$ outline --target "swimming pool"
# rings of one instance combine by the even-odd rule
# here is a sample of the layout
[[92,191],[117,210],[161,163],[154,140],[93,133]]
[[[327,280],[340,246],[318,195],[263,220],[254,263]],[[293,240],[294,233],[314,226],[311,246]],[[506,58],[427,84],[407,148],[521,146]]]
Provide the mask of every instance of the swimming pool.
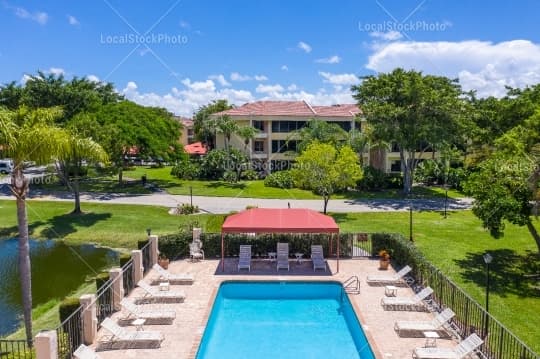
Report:
[[201,359],[226,359],[271,358],[290,359],[306,358],[315,359],[321,358],[373,359],[374,355],[347,296],[340,282],[249,282],[229,281],[221,284],[214,303],[196,358]]

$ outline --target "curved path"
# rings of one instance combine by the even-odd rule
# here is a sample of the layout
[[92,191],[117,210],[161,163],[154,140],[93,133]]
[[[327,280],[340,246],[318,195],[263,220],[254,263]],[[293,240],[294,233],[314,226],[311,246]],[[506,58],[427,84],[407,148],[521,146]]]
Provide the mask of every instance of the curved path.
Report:
[[[215,197],[193,196],[193,204],[198,205],[201,210],[210,213],[227,213],[231,211],[239,211],[244,209],[248,206],[254,206],[270,208],[285,208],[289,205],[294,208],[307,208],[319,211],[323,209],[323,200],[269,199],[233,197]],[[331,199],[328,204],[328,212],[369,212],[392,211],[408,211],[412,202],[413,210],[428,210],[433,211],[444,210],[444,198],[434,199],[415,199],[411,201],[398,199]],[[190,203],[190,197],[183,195],[172,195],[162,192],[150,194],[134,195],[103,193],[81,193],[81,201],[86,202],[120,204],[149,205],[162,206],[172,208],[182,203]],[[58,201],[74,201],[71,193],[62,192],[54,193],[44,193],[33,191],[28,198],[35,200]],[[468,198],[461,199],[448,199],[448,210],[462,210],[471,208],[472,199]],[[9,193],[7,186],[0,186],[0,199],[15,199]]]

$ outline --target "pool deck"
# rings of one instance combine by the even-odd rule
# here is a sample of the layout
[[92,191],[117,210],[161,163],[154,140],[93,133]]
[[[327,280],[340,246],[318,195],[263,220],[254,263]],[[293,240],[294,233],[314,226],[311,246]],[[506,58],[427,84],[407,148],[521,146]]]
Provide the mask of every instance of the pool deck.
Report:
[[[366,284],[366,276],[372,274],[394,274],[393,268],[383,272],[378,269],[378,261],[367,259],[352,259],[340,260],[340,271],[336,275],[336,260],[328,260],[329,270],[313,272],[311,261],[305,259],[301,264],[291,259],[289,273],[285,270],[276,271],[275,263],[267,260],[253,260],[251,273],[244,270],[239,274],[236,269],[237,259],[226,259],[225,272],[221,272],[220,260],[207,260],[193,263],[185,260],[172,262],[169,267],[170,273],[190,273],[196,278],[192,285],[171,286],[171,290],[180,289],[186,293],[185,302],[174,304],[149,304],[148,308],[175,310],[176,318],[172,325],[144,325],[144,330],[157,330],[163,333],[165,338],[159,349],[145,349],[98,351],[102,359],[118,359],[127,358],[144,359],[155,358],[194,359],[220,282],[228,280],[283,280],[344,281],[354,275],[360,277],[361,287],[360,294],[348,294],[376,357],[382,359],[400,359],[411,358],[413,348],[425,346],[426,338],[407,338],[399,337],[393,328],[395,320],[431,320],[434,315],[428,312],[402,311],[385,311],[380,304],[380,299],[386,295],[384,286],[373,287]],[[437,347],[450,347],[456,345],[456,341],[441,338],[437,340]],[[413,296],[413,291],[407,287],[400,287],[397,291],[398,296]],[[138,287],[130,294],[130,298],[142,296],[142,290]],[[114,313],[113,319],[120,317],[122,313]],[[98,338],[107,333],[100,329]],[[146,277],[155,276],[152,270]],[[126,327],[127,330],[136,330],[135,327]],[[279,352],[271,356],[279,358]]]

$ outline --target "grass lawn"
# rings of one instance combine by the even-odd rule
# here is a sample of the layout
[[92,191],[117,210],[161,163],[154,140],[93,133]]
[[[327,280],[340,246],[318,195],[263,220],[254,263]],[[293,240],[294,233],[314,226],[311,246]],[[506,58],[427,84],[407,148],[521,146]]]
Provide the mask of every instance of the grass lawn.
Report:
[[[480,303],[485,304],[485,265],[481,256],[488,250],[494,258],[490,270],[491,274],[490,297],[490,312],[521,339],[537,352],[540,352],[540,331],[537,326],[540,321],[540,291],[532,289],[532,281],[524,280],[523,273],[538,273],[540,269],[540,260],[535,242],[525,227],[507,225],[504,238],[494,239],[483,229],[479,220],[469,211],[451,212],[446,220],[439,212],[426,212],[414,213],[413,229],[415,242],[427,258]],[[343,231],[390,232],[399,232],[409,238],[409,213],[349,213],[351,214],[332,214]],[[536,221],[536,227],[540,230],[540,221]]]
[[[146,228],[152,228],[152,232],[159,235],[177,232],[179,228],[184,226],[189,222],[198,221],[204,230],[212,232],[219,231],[224,216],[219,216],[204,214],[189,216],[172,216],[167,213],[167,209],[163,207],[83,203],[82,208],[85,214],[77,216],[69,214],[73,206],[72,202],[46,202],[29,200],[28,205],[29,228],[31,237],[63,239],[70,243],[93,243],[114,248],[123,248],[136,249],[137,241],[146,238]],[[17,229],[15,201],[7,200],[0,200],[0,238],[10,237],[16,235]]]
[[[157,184],[161,188],[165,189],[169,194],[186,195],[190,194],[190,187],[194,195],[205,196],[236,197],[259,198],[307,199],[320,199],[319,195],[314,194],[310,191],[295,188],[291,189],[285,189],[265,187],[263,180],[247,181],[243,181],[236,183],[230,183],[222,181],[181,180],[170,175],[171,167],[153,168],[142,166],[137,166],[134,170],[125,172],[123,177],[135,179],[140,179],[142,175],[146,175],[149,182]],[[373,192],[351,191],[333,195],[332,198],[337,199],[360,198],[386,198],[390,199],[403,198],[401,190],[396,189],[392,190],[380,191]],[[435,187],[415,187],[414,194],[416,198],[426,197],[445,197],[444,189]],[[448,193],[449,198],[459,198],[464,196],[460,192],[453,190],[449,190]]]

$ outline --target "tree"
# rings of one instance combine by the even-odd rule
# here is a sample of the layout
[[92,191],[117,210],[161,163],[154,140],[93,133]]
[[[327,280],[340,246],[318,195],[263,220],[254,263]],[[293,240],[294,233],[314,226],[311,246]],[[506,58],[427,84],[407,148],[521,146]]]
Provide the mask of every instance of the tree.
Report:
[[67,186],[73,194],[75,199],[74,209],[71,214],[81,214],[80,191],[79,182],[81,175],[80,169],[83,168],[83,162],[104,162],[108,161],[108,156],[101,146],[90,138],[81,137],[74,133],[70,133],[66,151],[61,154],[56,162],[57,172],[61,175]]
[[237,132],[236,130],[237,135],[241,137],[243,139],[244,143],[244,151],[245,153],[248,145],[249,145],[249,141],[255,138],[256,134],[259,133],[259,130],[251,126],[240,126],[242,127],[238,127]]
[[435,147],[447,142],[451,143],[461,139],[466,122],[464,116],[466,104],[460,97],[462,93],[461,89],[456,80],[451,80],[445,77],[424,75],[420,72],[397,69],[390,73],[373,76],[367,76],[360,85],[352,87],[354,96],[362,110],[371,129],[374,139],[396,144],[399,150],[404,181],[404,193],[409,194],[411,190],[415,170],[421,156],[427,149]]
[[201,107],[194,115],[194,133],[197,140],[209,145],[211,148],[215,148],[215,137],[216,133],[215,120],[209,115],[227,110],[232,108],[232,105],[228,104],[227,100],[223,99],[221,100],[213,101],[209,104]]
[[219,133],[223,134],[224,140],[225,149],[229,152],[231,138],[233,134],[237,133],[238,129],[238,125],[235,120],[233,120],[230,116],[226,115],[221,116],[216,120],[215,125]]
[[329,123],[325,121],[316,119],[311,119],[304,127],[298,130],[294,131],[291,137],[300,138],[300,142],[298,145],[298,149],[300,152],[306,148],[311,142],[317,141],[320,143],[327,143],[336,146],[340,143],[347,141],[347,132],[343,130],[340,126],[334,123]]
[[296,183],[299,187],[311,190],[315,193],[323,196],[323,210],[326,215],[328,202],[332,194],[336,192],[356,185],[356,181],[362,178],[362,171],[359,165],[358,156],[350,146],[343,146],[338,149],[330,144],[326,144],[315,141],[308,145],[306,149],[297,157],[295,165],[292,170],[292,175]]
[[19,241],[18,263],[20,276],[23,306],[23,312],[27,343],[32,347],[32,304],[31,281],[31,268],[29,252],[29,245],[28,222],[26,207],[26,197],[29,187],[29,181],[23,173],[23,161],[34,161],[39,164],[47,164],[67,150],[68,134],[63,130],[53,125],[54,121],[62,115],[60,108],[39,109],[31,110],[25,107],[14,110],[0,109],[0,142],[5,148],[5,152],[14,161],[14,170],[11,176],[11,189],[16,198]]
[[495,150],[489,158],[480,163],[478,171],[470,176],[465,186],[466,191],[474,196],[473,213],[482,220],[483,224],[496,239],[504,234],[505,220],[517,225],[526,225],[540,252],[540,236],[532,221],[533,207],[537,214],[538,208],[540,181],[540,108],[536,113],[522,124],[515,127],[495,141]]

